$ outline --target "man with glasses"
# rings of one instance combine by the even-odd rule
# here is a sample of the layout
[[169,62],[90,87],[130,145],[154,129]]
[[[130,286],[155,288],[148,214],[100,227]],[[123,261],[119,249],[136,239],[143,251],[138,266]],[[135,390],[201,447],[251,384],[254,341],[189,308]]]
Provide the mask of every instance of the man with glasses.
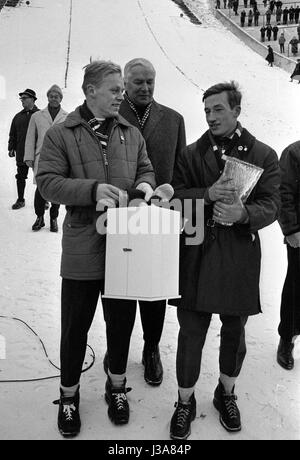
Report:
[[25,206],[24,194],[27,176],[28,176],[28,167],[24,162],[24,153],[26,136],[29,123],[32,114],[39,110],[35,105],[36,97],[36,93],[31,89],[27,89],[23,92],[19,93],[20,98],[23,108],[24,109],[15,115],[12,121],[9,134],[8,149],[8,153],[9,157],[15,157],[16,159],[17,171],[16,178],[18,198],[16,202],[12,205],[12,209],[16,210]]

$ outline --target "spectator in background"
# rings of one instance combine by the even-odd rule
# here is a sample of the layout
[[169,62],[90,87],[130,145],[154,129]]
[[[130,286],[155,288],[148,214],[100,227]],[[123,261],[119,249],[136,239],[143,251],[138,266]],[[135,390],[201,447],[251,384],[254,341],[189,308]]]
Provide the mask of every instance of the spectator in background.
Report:
[[258,9],[254,12],[254,26],[258,26],[259,24],[259,19],[260,13]]
[[[25,145],[25,151],[24,160],[27,166],[31,167],[35,176],[37,172],[40,153],[45,135],[48,129],[55,124],[63,122],[68,114],[61,107],[61,102],[63,98],[63,94],[61,88],[57,85],[52,85],[50,89],[47,92],[48,106],[34,114],[31,118],[28,128]],[[45,207],[46,201],[41,195],[38,188],[36,188],[34,200],[34,207],[36,216],[36,220],[32,227],[32,231],[38,231],[45,226],[44,219]],[[52,203],[49,211],[50,215],[50,232],[58,232],[57,218],[59,211],[59,204],[55,203]]]
[[300,23],[297,27],[298,40],[300,41]]
[[271,16],[271,11],[272,10],[268,9],[265,14],[266,16],[266,25],[269,25],[270,24]]
[[276,21],[279,25],[281,22],[282,11],[281,7],[278,7],[275,14],[276,14]]
[[233,10],[236,16],[237,14],[238,16],[238,11],[239,1],[237,0],[233,0]]
[[[294,359],[293,355],[294,343],[297,337],[300,333],[300,285],[299,281],[300,277],[300,201],[299,188],[300,166],[300,142],[298,141],[285,148],[280,158],[281,182],[280,191],[282,204],[279,218],[278,220],[283,233],[287,251],[287,257],[288,263],[286,276],[282,292],[280,312],[280,320],[278,331],[280,338],[277,353],[277,361],[280,366],[287,370],[292,370],[294,366]],[[300,78],[299,67],[297,73]]]
[[299,5],[297,5],[294,11],[295,23],[298,24],[299,20],[300,9]]
[[248,13],[248,26],[250,27],[252,26],[253,14],[252,10],[250,9]]
[[265,40],[265,37],[266,29],[263,25],[260,29],[261,41],[262,42],[266,41]]
[[268,53],[265,59],[267,60],[269,66],[273,67],[274,57],[274,55],[272,47],[269,44],[268,46]]
[[272,32],[272,27],[269,23],[269,25],[267,25],[266,30],[266,35],[269,42],[271,40]]
[[294,57],[295,56],[298,54],[298,46],[299,40],[295,37],[297,36],[292,36],[294,37],[290,40],[289,44],[291,45],[291,51]]
[[282,13],[283,19],[283,24],[285,25],[287,24],[289,11],[287,7],[285,7]]
[[227,4],[227,0],[223,0],[224,9],[226,9]]
[[244,0],[244,8],[247,8],[248,2],[248,0]]
[[291,5],[289,9],[289,21],[291,25],[294,21],[294,9],[292,5]]
[[275,24],[272,29],[273,33],[273,40],[276,41],[277,41],[277,37],[279,29],[277,25]]
[[246,11],[244,10],[242,10],[240,14],[240,21],[241,27],[244,27],[246,15]]
[[17,174],[15,175],[16,181],[18,197],[16,202],[12,205],[12,209],[16,210],[25,206],[24,192],[29,169],[24,160],[25,143],[27,131],[31,116],[40,109],[36,108],[35,101],[37,100],[35,91],[31,89],[27,89],[19,94],[23,108],[24,109],[15,115],[12,121],[9,134],[8,147],[8,153],[9,157],[16,157]]
[[281,54],[282,53],[285,53],[285,44],[286,40],[283,32],[282,32],[279,37],[278,41],[280,49]]

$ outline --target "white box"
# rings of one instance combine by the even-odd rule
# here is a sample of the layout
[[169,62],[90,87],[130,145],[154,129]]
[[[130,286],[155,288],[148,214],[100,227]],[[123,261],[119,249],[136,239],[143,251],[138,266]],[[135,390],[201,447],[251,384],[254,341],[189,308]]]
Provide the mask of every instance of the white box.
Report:
[[106,260],[104,297],[153,301],[180,297],[178,293],[179,267],[180,212],[152,205],[148,206],[117,208],[108,209],[107,215]]

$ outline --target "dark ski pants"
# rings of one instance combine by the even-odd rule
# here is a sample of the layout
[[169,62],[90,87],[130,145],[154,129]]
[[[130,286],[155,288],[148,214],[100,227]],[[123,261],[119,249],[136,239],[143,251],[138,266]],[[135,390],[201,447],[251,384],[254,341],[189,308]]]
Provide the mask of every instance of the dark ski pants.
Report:
[[[183,388],[189,388],[194,386],[198,380],[200,374],[202,353],[207,333],[211,320],[212,314],[203,312],[188,311],[179,308],[177,314],[180,327],[178,339],[178,343],[176,363],[176,368],[178,385]],[[222,323],[220,344],[219,361],[220,372],[231,377],[238,377],[246,354],[245,331],[245,327],[248,317],[220,315],[220,319]]]
[[18,197],[18,201],[23,201],[24,199],[24,193],[26,184],[26,180],[28,176],[28,172],[29,168],[25,163],[21,162],[17,162],[17,173],[15,176],[16,180]]
[[[46,201],[42,196],[39,191],[37,187],[36,189],[34,199],[34,204],[35,214],[39,217],[45,216],[44,215],[45,211],[45,207]],[[51,203],[51,206],[49,211],[51,220],[52,219],[56,219],[58,217],[60,204]]]
[[288,263],[287,272],[282,292],[280,314],[280,324],[279,322],[278,332],[280,336],[284,341],[291,342],[293,337],[300,334],[300,248],[293,248],[287,245],[287,251]]
[[[92,323],[96,309],[100,293],[104,292],[104,281],[100,280],[78,281],[76,280],[62,279],[61,302],[61,346],[60,350],[61,366],[61,384],[67,387],[75,385],[79,382],[86,351],[88,332]],[[114,374],[122,374],[126,372],[128,355],[131,335],[135,320],[136,312],[136,300],[128,300],[106,299],[102,298],[104,317],[106,324],[107,349],[109,357],[109,365],[110,371]]]

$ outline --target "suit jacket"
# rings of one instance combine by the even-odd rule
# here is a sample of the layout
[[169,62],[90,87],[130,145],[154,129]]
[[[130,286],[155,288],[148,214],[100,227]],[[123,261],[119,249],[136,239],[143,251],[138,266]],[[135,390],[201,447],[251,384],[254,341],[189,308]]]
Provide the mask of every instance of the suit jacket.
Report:
[[175,160],[179,154],[186,146],[185,126],[183,117],[177,112],[170,108],[153,101],[149,116],[142,132],[135,114],[125,99],[120,106],[120,114],[130,123],[141,131],[146,143],[147,152],[153,166],[156,178],[157,186],[166,183],[170,183],[172,179]]

